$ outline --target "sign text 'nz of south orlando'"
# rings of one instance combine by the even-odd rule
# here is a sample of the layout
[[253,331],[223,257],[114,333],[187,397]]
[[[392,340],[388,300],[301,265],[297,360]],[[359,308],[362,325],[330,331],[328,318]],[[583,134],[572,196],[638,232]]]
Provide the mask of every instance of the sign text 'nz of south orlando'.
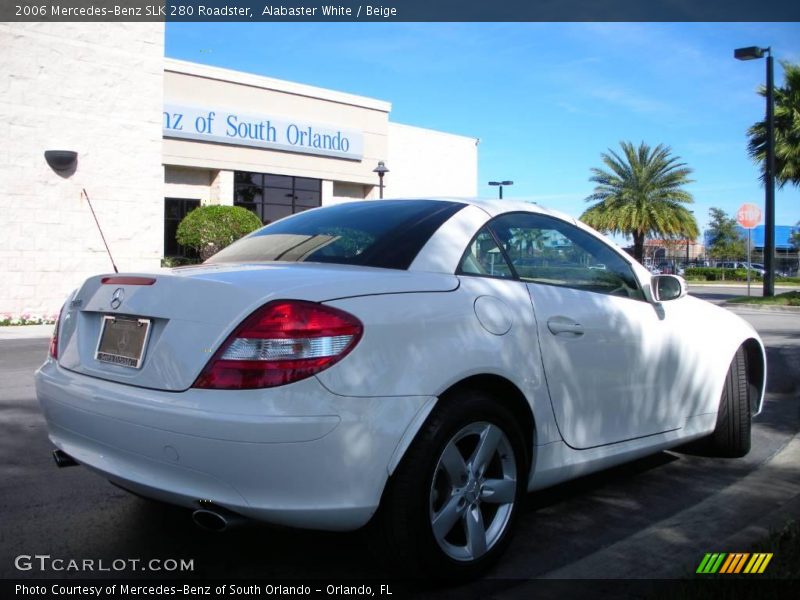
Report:
[[192,107],[176,105],[165,105],[163,112],[162,128],[164,137],[179,138],[294,152],[359,160],[363,154],[363,138],[360,132],[297,120],[250,114],[213,108]]

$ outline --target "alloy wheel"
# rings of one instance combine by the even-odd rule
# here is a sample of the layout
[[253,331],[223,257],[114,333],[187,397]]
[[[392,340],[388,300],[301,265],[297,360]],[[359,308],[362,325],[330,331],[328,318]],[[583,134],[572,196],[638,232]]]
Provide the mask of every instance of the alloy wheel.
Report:
[[429,514],[433,535],[440,548],[452,559],[465,562],[478,560],[496,544],[506,530],[517,495],[517,467],[513,448],[507,436],[497,425],[487,422],[474,422],[461,429],[447,443],[436,465],[430,491]]

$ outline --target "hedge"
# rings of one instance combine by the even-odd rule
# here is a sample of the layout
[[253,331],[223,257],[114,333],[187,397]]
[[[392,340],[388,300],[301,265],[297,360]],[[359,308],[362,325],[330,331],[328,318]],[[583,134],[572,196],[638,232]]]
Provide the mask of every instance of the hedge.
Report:
[[210,205],[197,208],[188,213],[178,226],[176,238],[179,244],[192,248],[198,251],[202,260],[206,260],[235,241],[263,226],[260,220],[254,213],[244,208],[233,206]]
[[[708,281],[720,281],[724,280],[737,281],[747,281],[747,269],[727,269],[719,267],[691,267],[685,269],[684,276],[688,279],[698,279]],[[751,280],[761,279],[761,277],[756,271],[751,271]]]

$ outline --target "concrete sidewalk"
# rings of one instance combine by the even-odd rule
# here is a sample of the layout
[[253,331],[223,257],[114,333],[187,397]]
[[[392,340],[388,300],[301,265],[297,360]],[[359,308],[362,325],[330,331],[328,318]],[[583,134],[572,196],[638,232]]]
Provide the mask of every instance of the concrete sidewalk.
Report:
[[4,326],[0,327],[0,341],[5,340],[27,339],[46,338],[51,337],[54,329],[54,324],[44,324],[40,325]]
[[748,551],[752,545],[764,539],[771,530],[780,530],[789,519],[800,519],[800,470],[796,468],[800,461],[800,434],[796,436],[763,466],[717,494],[698,504],[619,542],[545,575],[549,579],[594,579],[681,578],[690,575],[687,566],[699,561],[706,552],[726,551],[735,552]]

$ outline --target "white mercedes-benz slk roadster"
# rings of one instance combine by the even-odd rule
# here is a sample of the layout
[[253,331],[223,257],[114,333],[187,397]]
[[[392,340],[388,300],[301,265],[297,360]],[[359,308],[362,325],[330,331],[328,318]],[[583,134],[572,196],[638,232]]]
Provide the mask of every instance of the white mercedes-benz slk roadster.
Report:
[[222,250],[202,265],[148,273],[108,274],[89,278],[64,304],[46,362],[36,373],[36,388],[59,465],[81,464],[133,493],[194,509],[197,524],[219,530],[239,518],[307,528],[350,531],[371,523],[404,563],[436,576],[469,577],[489,565],[507,545],[525,493],[694,440],[716,456],[742,456],[749,451],[751,418],[761,410],[766,380],[765,350],[755,330],[734,314],[688,295],[682,278],[652,274],[607,240],[575,219],[529,204],[506,201],[409,199],[348,203],[311,210],[274,222]]

